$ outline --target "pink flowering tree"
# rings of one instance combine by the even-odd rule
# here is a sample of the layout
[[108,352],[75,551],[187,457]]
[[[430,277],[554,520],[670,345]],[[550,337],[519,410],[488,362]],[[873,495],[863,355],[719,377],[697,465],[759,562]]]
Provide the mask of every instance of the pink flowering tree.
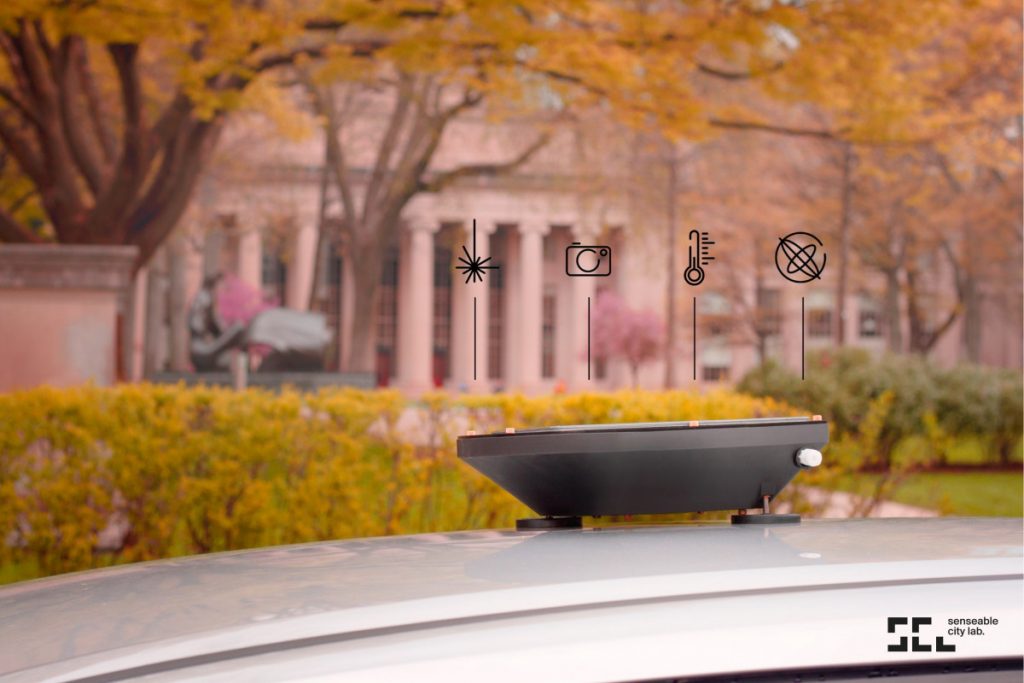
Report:
[[257,314],[275,305],[274,301],[265,297],[262,292],[233,275],[228,275],[218,285],[216,295],[216,302],[217,310],[225,324],[230,325],[236,323],[248,324]]
[[599,293],[591,314],[591,335],[592,353],[599,358],[624,360],[630,368],[633,386],[637,386],[639,369],[643,363],[660,358],[664,347],[665,333],[662,318],[650,310],[637,310],[630,308],[620,296],[610,291]]
[[[246,325],[259,313],[277,305],[276,299],[264,296],[261,291],[245,282],[234,275],[227,275],[218,285],[216,293],[216,305],[219,316],[225,325],[241,324]],[[270,348],[262,345],[249,345],[248,350],[250,356],[258,360],[264,357],[269,352]]]

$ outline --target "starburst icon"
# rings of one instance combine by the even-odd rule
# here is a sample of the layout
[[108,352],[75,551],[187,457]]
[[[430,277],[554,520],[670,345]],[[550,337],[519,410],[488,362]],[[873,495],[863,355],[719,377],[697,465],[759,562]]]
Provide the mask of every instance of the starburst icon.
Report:
[[476,240],[476,221],[474,218],[472,230],[472,246],[473,248],[472,255],[464,244],[462,250],[465,256],[459,256],[457,260],[463,264],[455,267],[465,276],[465,283],[476,282],[482,282],[486,270],[498,269],[499,266],[486,264],[491,261],[491,257],[481,258],[477,255]]

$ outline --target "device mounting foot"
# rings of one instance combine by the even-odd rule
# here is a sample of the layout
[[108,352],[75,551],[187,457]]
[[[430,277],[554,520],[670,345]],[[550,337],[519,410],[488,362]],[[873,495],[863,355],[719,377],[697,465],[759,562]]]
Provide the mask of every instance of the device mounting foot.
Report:
[[731,515],[731,520],[732,524],[766,525],[775,524],[791,524],[798,523],[802,520],[799,514],[776,514],[772,513],[764,514]]
[[582,528],[582,519],[578,516],[549,516],[538,518],[530,518],[520,519],[516,521],[516,531],[548,530],[563,529],[578,529]]

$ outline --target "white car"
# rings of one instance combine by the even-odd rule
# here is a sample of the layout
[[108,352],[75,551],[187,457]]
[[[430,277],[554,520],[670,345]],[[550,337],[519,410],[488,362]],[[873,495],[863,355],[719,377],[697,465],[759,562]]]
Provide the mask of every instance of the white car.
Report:
[[[168,560],[47,578],[0,589],[0,681],[212,680],[217,681],[664,681],[687,680],[788,681],[855,680],[899,674],[912,681],[1021,681],[1024,646],[1022,523],[1020,519],[937,519],[805,520],[799,523],[715,523],[442,533],[318,543]],[[575,491],[581,506],[600,508],[620,501],[592,481]],[[777,447],[787,467],[798,444]],[[608,479],[610,487],[636,485]],[[509,437],[503,444],[526,443]]]
[[686,680],[726,675],[733,680],[854,680],[895,671],[922,675],[918,680],[964,680],[941,672],[971,670],[970,681],[1020,681],[1024,648],[1021,519],[814,520],[775,528],[710,524],[547,531],[478,531],[331,542],[167,560],[49,578],[0,589],[0,681],[116,681],[148,676],[147,680],[562,681]]

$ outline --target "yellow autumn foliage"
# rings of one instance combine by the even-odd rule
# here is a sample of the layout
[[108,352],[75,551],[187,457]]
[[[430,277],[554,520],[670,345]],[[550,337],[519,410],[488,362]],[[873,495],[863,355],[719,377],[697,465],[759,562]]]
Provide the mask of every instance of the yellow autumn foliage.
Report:
[[795,414],[791,408],[772,400],[731,393],[629,392],[530,398],[514,395],[458,397],[436,392],[412,404],[398,392],[333,389],[310,394],[142,384],[105,388],[37,389],[0,396],[0,577],[8,580],[168,556],[310,541],[391,534],[510,526],[528,510],[455,457],[455,437],[465,431],[559,424],[729,418]]

